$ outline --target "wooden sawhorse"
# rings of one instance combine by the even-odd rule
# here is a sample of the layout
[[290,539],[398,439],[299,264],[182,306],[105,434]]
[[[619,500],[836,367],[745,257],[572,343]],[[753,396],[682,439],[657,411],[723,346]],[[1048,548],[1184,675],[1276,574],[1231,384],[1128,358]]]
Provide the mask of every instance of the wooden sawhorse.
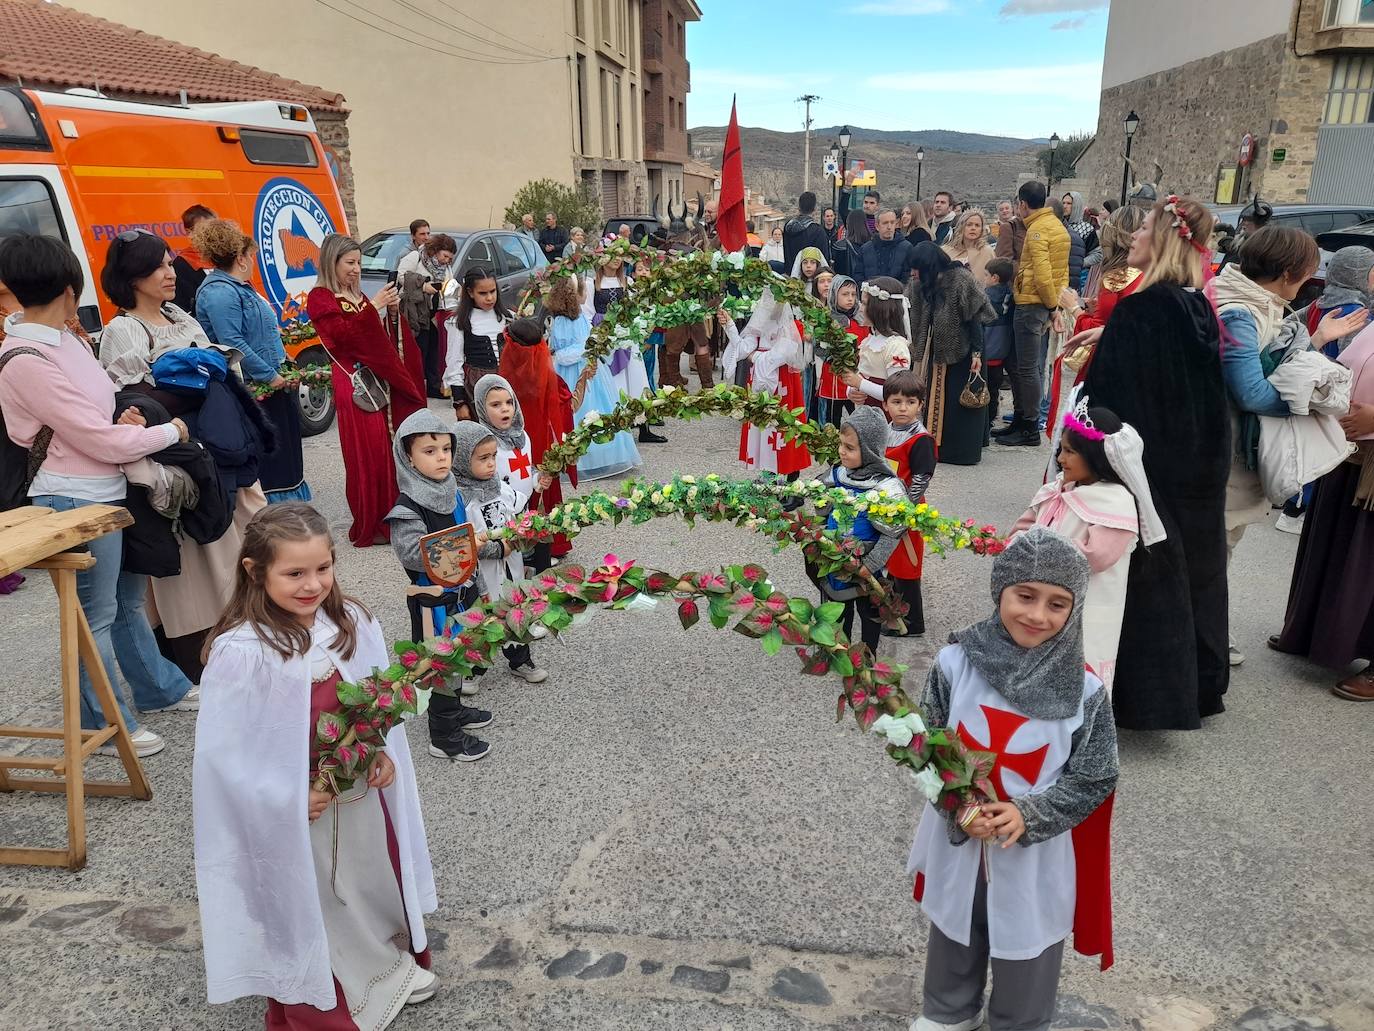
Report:
[[[93,567],[96,559],[88,553],[67,550],[132,524],[132,519],[125,509],[108,505],[88,505],[66,512],[30,506],[0,513],[0,577],[22,569],[47,570],[58,596],[63,726],[54,728],[0,725],[0,737],[51,739],[63,741],[63,754],[55,759],[0,755],[0,792],[23,790],[66,793],[68,823],[66,848],[0,846],[0,863],[80,868],[86,864],[85,796],[125,796],[148,801],[152,793],[115,700],[114,692],[77,595],[76,573]],[[83,764],[95,749],[113,740],[127,774],[127,781],[86,780]],[[84,662],[108,726],[98,731],[82,730],[80,723],[80,662]],[[53,776],[13,776],[11,770],[45,771]]]

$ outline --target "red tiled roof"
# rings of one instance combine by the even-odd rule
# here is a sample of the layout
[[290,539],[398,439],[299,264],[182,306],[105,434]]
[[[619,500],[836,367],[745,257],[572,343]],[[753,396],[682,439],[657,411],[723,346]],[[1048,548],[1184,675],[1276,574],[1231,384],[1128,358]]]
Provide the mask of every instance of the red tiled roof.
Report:
[[289,79],[107,20],[40,0],[0,0],[0,77],[23,79],[26,84],[93,87],[97,82],[102,90],[176,99],[183,88],[191,101],[223,102],[228,101],[277,100],[298,103],[312,110],[347,111],[343,95]]

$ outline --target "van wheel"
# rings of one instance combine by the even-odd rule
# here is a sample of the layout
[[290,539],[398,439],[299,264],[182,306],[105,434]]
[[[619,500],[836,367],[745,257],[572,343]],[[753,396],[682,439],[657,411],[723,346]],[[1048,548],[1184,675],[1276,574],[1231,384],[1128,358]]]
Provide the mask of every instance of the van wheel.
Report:
[[[320,386],[299,386],[297,398],[301,421],[302,435],[307,437],[322,433],[330,427],[335,417],[334,393],[331,384]],[[297,364],[304,365],[328,364],[329,358],[321,349],[310,348],[298,356]]]

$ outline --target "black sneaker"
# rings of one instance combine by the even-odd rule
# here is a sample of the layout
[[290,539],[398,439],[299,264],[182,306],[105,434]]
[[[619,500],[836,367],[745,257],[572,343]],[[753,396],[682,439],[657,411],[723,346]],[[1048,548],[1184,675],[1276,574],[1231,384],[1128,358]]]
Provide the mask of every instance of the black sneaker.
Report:
[[494,719],[491,712],[464,705],[457,713],[458,726],[464,730],[480,729],[491,724]]
[[1014,434],[996,437],[996,443],[1005,446],[1038,447],[1042,445],[1042,437],[1040,433],[1027,429]]
[[484,758],[490,750],[490,745],[471,735],[460,732],[440,745],[432,742],[429,747],[429,754],[434,757],[459,762],[473,762]]
[[667,443],[667,438],[661,435],[653,433],[650,429],[648,423],[640,424],[638,435],[638,442],[643,443]]

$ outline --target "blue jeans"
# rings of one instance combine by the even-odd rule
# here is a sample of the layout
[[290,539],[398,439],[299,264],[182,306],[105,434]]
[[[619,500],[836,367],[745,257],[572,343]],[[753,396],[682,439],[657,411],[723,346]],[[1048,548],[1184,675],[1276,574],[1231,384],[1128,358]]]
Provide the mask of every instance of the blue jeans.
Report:
[[[76,574],[78,596],[124,720],[131,733],[138,725],[118,688],[115,674],[116,664],[130,688],[138,710],[161,709],[183,699],[193,685],[177,667],[161,655],[144,611],[148,584],[146,576],[122,573],[122,530],[90,541],[87,546],[97,563],[90,569]],[[105,726],[104,715],[83,662],[80,681],[82,729],[95,730]],[[48,495],[33,497],[33,504],[59,511],[68,511],[94,502],[66,497]]]

